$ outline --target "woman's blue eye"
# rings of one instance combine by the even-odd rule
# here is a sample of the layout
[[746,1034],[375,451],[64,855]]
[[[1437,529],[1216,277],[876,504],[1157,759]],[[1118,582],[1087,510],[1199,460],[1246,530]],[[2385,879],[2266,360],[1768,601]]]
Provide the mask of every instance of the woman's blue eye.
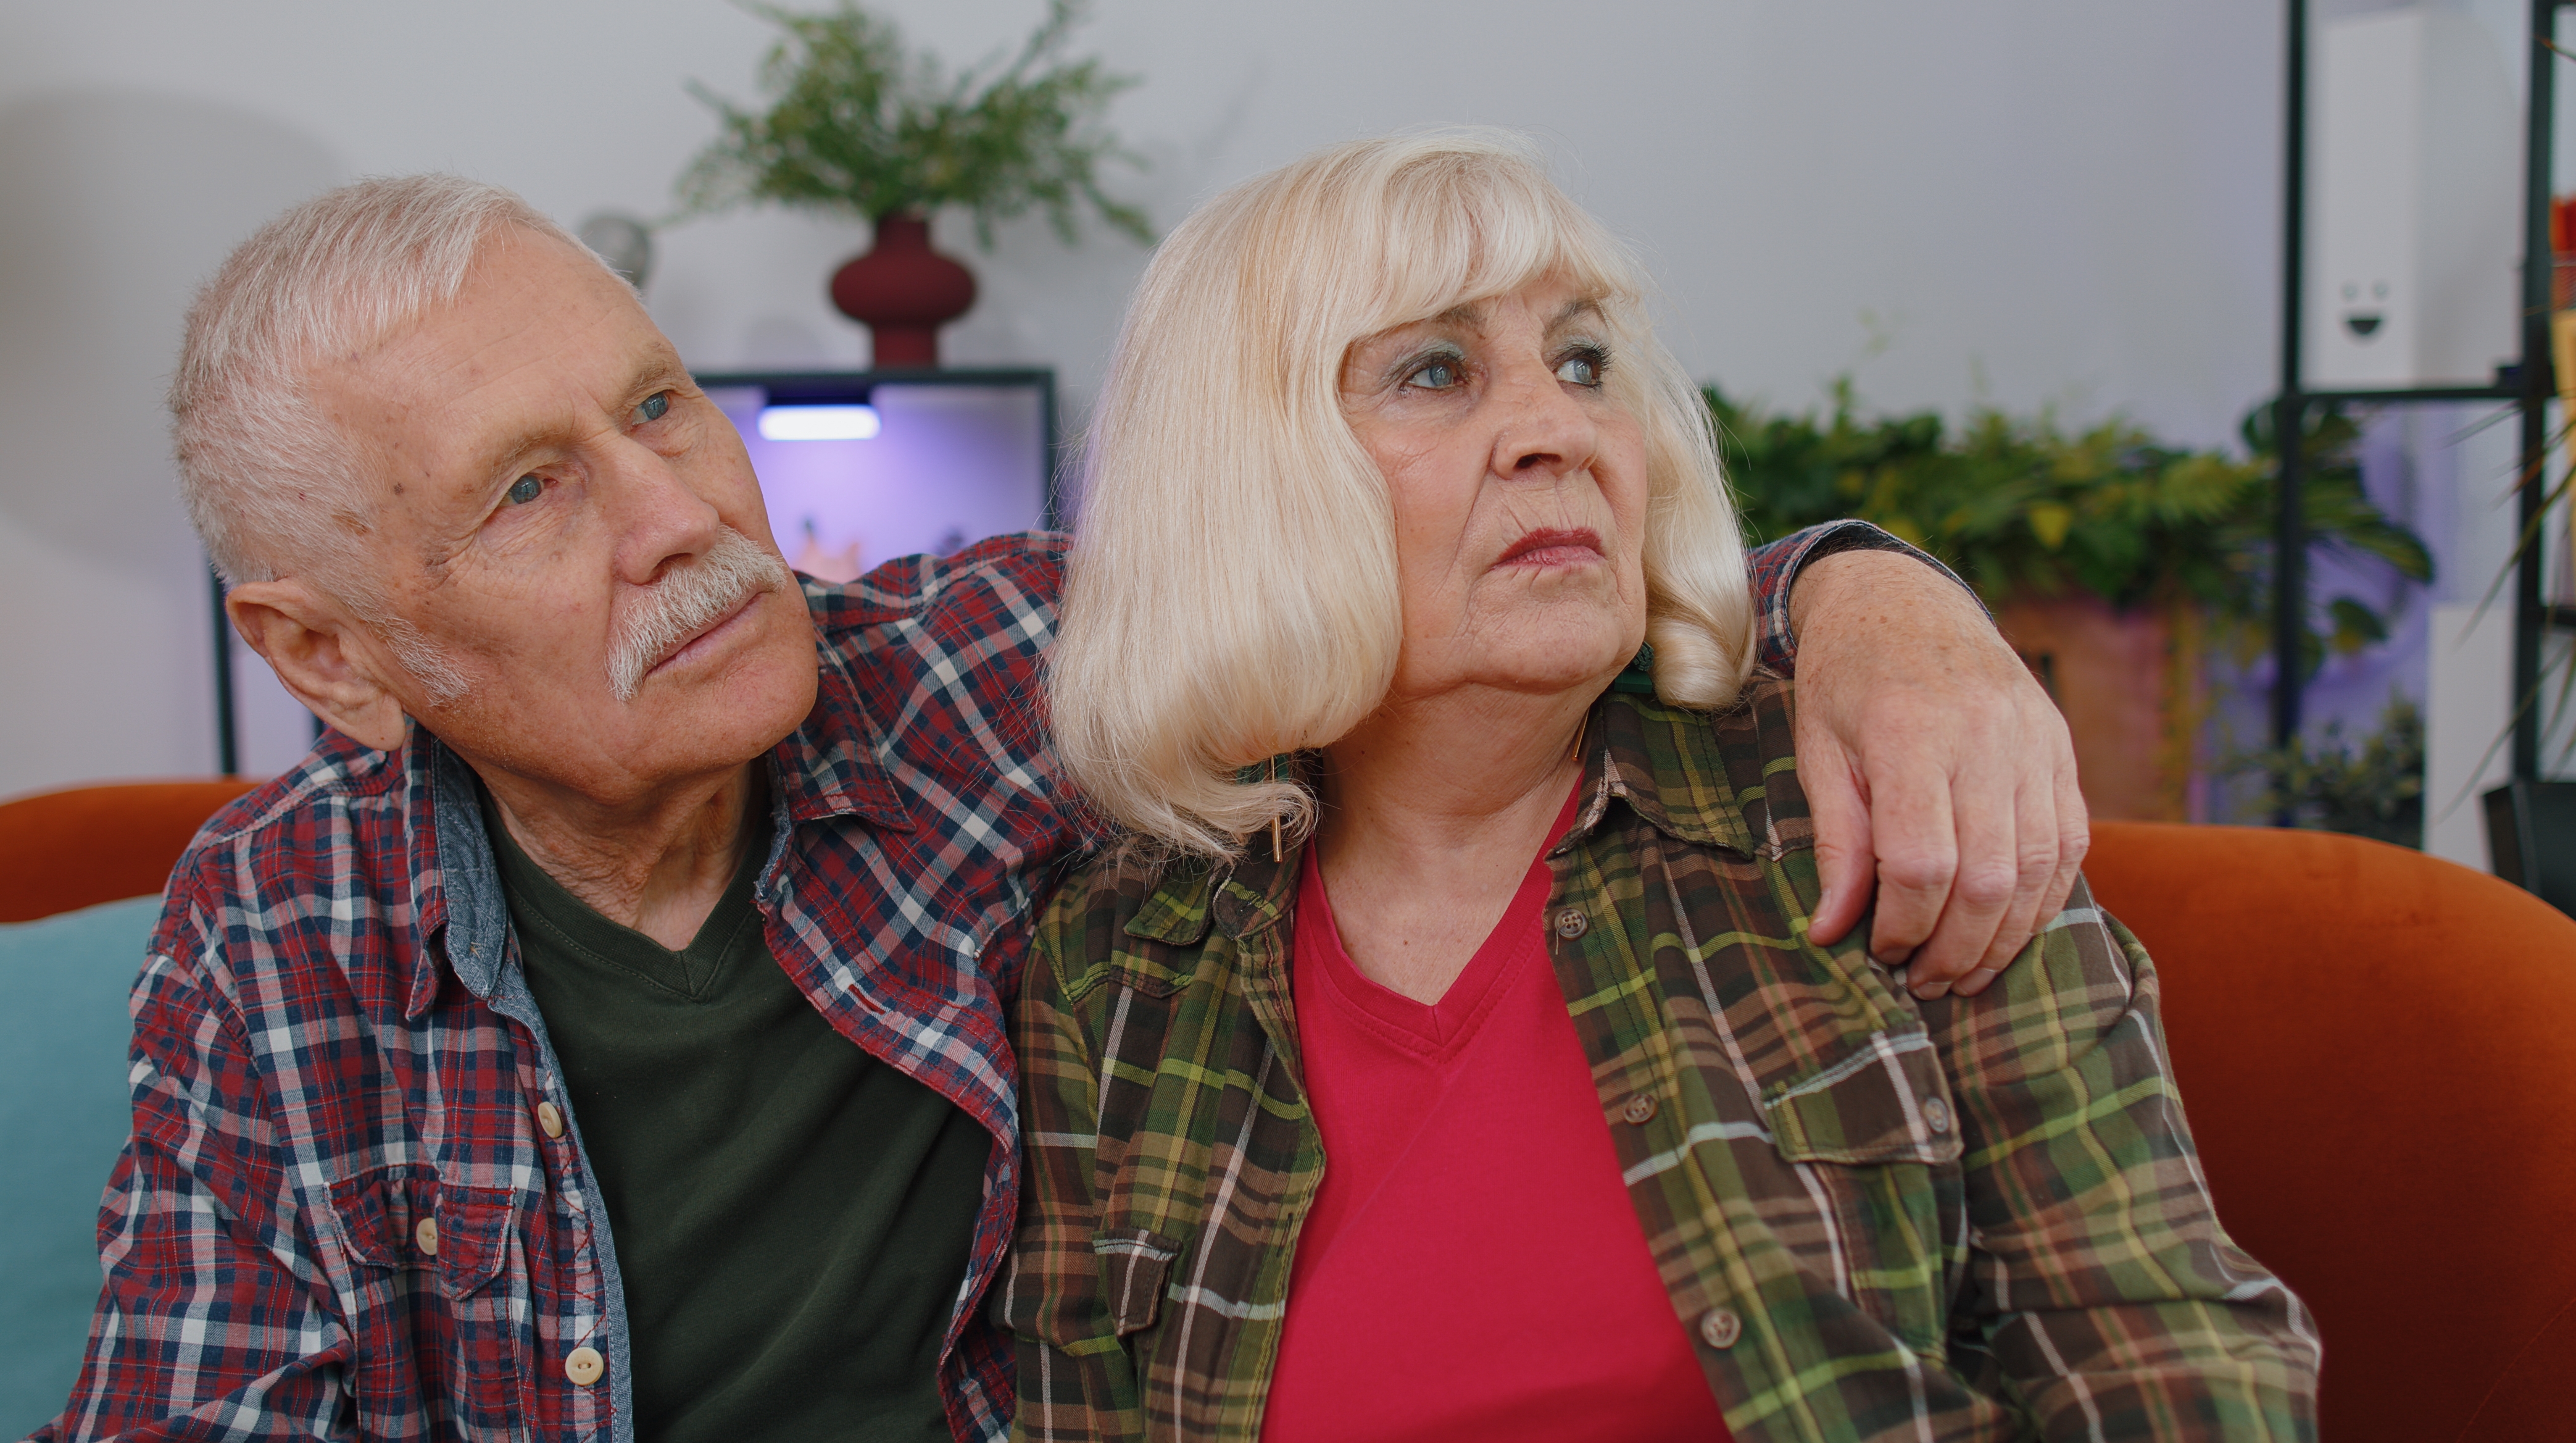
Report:
[[1589,387],[1600,385],[1602,367],[1601,358],[1594,354],[1585,353],[1567,357],[1557,368],[1555,373],[1558,379],[1569,384]]
[[648,423],[659,419],[668,411],[670,400],[668,392],[661,392],[649,396],[636,408],[635,415],[640,423]]
[[1430,389],[1443,389],[1456,384],[1458,380],[1458,366],[1449,360],[1438,360],[1427,363],[1420,367],[1407,378],[1407,384]]
[[511,504],[526,504],[539,498],[543,493],[544,487],[542,479],[533,474],[520,477],[508,490],[506,496]]

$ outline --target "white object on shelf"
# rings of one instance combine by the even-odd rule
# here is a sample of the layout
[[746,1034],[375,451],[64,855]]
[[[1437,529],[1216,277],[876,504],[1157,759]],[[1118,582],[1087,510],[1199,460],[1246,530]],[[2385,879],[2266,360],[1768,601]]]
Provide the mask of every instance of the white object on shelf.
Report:
[[2517,353],[2518,170],[2522,152],[2510,82],[2491,34],[2470,16],[2407,7],[2338,20],[2323,26],[2318,57],[2307,282],[2304,384],[2309,390],[2493,383],[2495,368]]
[[873,406],[862,404],[790,404],[764,406],[757,418],[757,432],[762,439],[772,441],[871,440],[881,433],[881,416]]

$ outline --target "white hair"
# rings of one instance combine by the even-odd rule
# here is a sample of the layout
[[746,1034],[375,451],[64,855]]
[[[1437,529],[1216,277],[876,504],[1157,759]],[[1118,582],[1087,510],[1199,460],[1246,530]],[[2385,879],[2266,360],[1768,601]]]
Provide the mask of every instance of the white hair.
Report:
[[1656,690],[1670,704],[1711,709],[1732,702],[1752,664],[1752,607],[1740,536],[1699,391],[1643,317],[1644,273],[1627,251],[1555,186],[1526,140],[1503,132],[1445,131],[1333,146],[1220,194],[1171,232],[1148,267],[1122,329],[1089,442],[1084,497],[1048,679],[1052,722],[1067,774],[1109,818],[1176,852],[1223,857],[1276,817],[1307,825],[1314,803],[1300,782],[1261,770],[1270,758],[1336,741],[1378,706],[1392,680],[1402,637],[1393,512],[1385,482],[1340,411],[1339,376],[1348,348],[1373,334],[1559,276],[1598,300],[1620,361],[1605,374],[1605,391],[1642,424],[1651,492],[1642,553]]
[[359,538],[374,522],[366,460],[314,404],[308,390],[313,369],[326,358],[357,355],[460,292],[477,253],[503,225],[561,240],[582,257],[592,254],[565,230],[508,189],[448,174],[366,179],[316,196],[275,218],[232,252],[190,307],[169,400],[183,500],[218,569],[231,581],[269,580],[291,572],[316,572],[346,587],[361,582]]
[[371,624],[438,705],[462,693],[466,681],[429,638],[384,606],[367,575],[361,539],[376,522],[366,456],[314,404],[308,390],[313,371],[325,358],[355,356],[460,292],[480,249],[503,225],[558,239],[584,257],[592,254],[562,227],[504,188],[450,174],[365,179],[308,200],[270,222],[233,251],[187,312],[179,362],[168,397],[183,500],[218,571],[233,583],[304,574]]

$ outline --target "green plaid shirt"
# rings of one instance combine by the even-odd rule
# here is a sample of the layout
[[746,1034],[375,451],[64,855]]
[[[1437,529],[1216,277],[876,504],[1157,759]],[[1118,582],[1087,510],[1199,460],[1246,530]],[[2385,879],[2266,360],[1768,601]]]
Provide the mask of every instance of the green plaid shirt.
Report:
[[[1742,707],[1712,719],[1614,690],[1590,715],[1579,821],[1550,855],[1549,946],[1635,1206],[1675,1311],[1697,1340],[1711,1389],[1740,1442],[2044,1438],[2311,1439],[2318,1343],[2302,1306],[2218,1226],[2164,1059],[2156,976],[2138,943],[2079,888],[2067,908],[1984,996],[1919,1002],[1868,960],[1860,939],[1820,948],[1805,933],[1819,891],[1810,820],[1793,761],[1789,686],[1757,679]],[[1278,1346],[1296,1240],[1328,1163],[1303,1090],[1290,974],[1297,858],[1258,846],[1233,866],[1154,869],[1105,855],[1072,876],[1045,913],[1019,1016],[1028,1185],[1002,1314],[1019,1339],[1017,1435],[1034,1440],[1257,1437]],[[1548,1162],[1497,1156],[1497,1170]]]

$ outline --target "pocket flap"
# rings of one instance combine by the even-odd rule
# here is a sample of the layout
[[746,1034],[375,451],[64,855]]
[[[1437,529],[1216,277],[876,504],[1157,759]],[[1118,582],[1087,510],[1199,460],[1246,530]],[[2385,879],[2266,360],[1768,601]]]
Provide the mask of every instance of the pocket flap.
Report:
[[1095,1234],[1090,1244],[1102,1269],[1102,1296],[1113,1321],[1115,1334],[1124,1337],[1152,1326],[1158,1315],[1170,1268],[1180,1253],[1180,1245],[1160,1234],[1140,1229],[1108,1229]]
[[[368,1172],[332,1185],[331,1200],[353,1253],[362,1264],[385,1270],[435,1267],[443,1292],[452,1299],[462,1299],[491,1281],[505,1265],[518,1198],[512,1190],[442,1185],[428,1167],[399,1167]],[[433,1224],[434,1252],[423,1247],[423,1221]]]
[[441,1186],[437,1208],[440,1237],[439,1260],[442,1284],[450,1298],[460,1300],[495,1279],[506,1264],[518,1197],[511,1190]]
[[1959,1123],[1936,1049],[1925,1033],[1874,1033],[1862,1047],[1826,1067],[1766,1090],[1764,1105],[1777,1150],[1788,1160],[1863,1164],[1901,1162],[1942,1163],[1956,1161],[1963,1151]]

